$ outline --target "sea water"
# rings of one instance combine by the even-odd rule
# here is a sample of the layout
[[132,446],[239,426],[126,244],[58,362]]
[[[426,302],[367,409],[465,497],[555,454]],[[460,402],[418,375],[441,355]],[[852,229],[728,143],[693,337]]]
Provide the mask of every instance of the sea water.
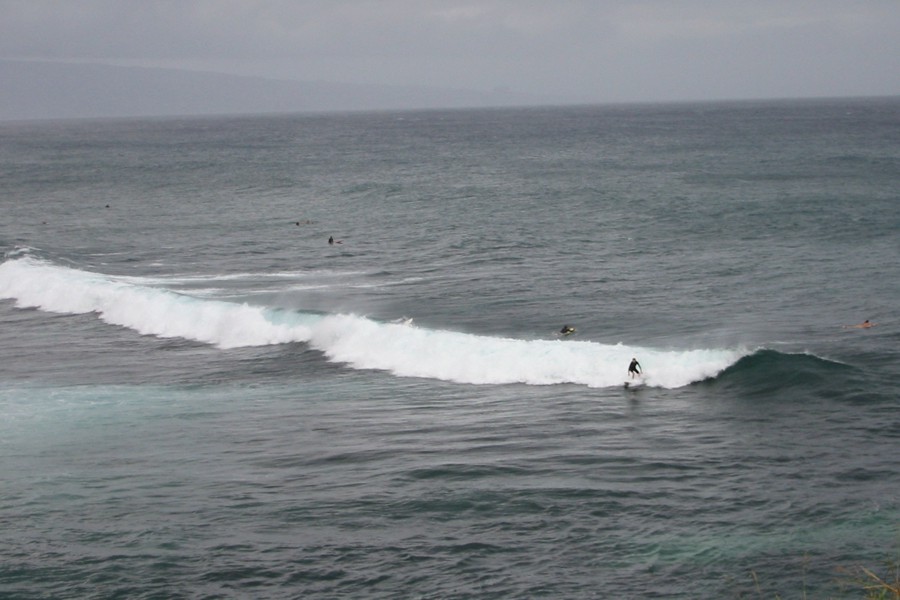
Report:
[[[900,549],[900,323],[900,100],[839,100],[0,123],[0,593],[4,598],[591,598],[862,597],[845,574],[862,565],[886,576]],[[624,388],[632,357],[644,367],[643,387]]]

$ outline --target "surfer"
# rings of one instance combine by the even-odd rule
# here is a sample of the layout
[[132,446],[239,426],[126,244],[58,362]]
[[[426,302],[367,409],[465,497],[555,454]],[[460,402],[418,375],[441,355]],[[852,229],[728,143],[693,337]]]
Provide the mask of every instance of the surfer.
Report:
[[844,328],[859,328],[859,329],[872,327],[876,325],[875,323],[871,323],[870,320],[866,319],[863,323],[861,323],[854,325],[845,325]]
[[563,336],[567,336],[572,334],[576,331],[574,327],[569,325],[564,325],[561,329],[559,333]]
[[636,358],[632,358],[631,362],[629,365],[628,370],[629,376],[633,379],[638,375],[642,374],[642,370],[640,365]]
[[328,240],[329,245],[333,245],[334,243],[334,241],[333,236],[330,236]]

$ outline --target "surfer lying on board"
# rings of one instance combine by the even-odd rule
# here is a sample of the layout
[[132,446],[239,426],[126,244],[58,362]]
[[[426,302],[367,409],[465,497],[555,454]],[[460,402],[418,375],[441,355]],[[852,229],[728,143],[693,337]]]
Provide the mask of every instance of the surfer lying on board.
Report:
[[638,361],[634,357],[628,367],[628,373],[631,378],[634,378],[642,373],[641,367]]
[[878,324],[872,323],[868,320],[868,319],[861,323],[854,325],[845,325],[844,328],[869,328],[874,326]]
[[576,331],[574,327],[569,325],[564,325],[561,329],[559,333],[563,336],[567,336],[572,334]]

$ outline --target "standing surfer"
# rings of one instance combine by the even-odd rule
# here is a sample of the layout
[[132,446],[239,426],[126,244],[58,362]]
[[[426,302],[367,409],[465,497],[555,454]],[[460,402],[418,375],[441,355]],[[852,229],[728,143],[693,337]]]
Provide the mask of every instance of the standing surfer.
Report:
[[642,370],[640,365],[636,358],[632,358],[632,360],[629,365],[628,370],[629,376],[633,379],[638,375],[642,374]]

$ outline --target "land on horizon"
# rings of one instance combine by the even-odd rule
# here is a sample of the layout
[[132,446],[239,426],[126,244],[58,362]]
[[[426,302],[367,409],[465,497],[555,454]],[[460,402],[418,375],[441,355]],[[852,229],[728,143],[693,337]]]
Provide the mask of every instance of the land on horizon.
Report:
[[503,89],[484,91],[420,87],[278,80],[267,78],[173,69],[39,61],[0,61],[0,120],[23,120],[283,113],[512,106],[550,104],[554,99],[526,95]]

